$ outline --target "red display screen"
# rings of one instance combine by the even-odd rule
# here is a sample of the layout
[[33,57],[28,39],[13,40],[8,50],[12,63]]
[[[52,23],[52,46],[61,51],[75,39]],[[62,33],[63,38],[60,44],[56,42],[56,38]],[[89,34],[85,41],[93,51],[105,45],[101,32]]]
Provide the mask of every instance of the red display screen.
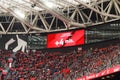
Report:
[[64,32],[49,34],[47,36],[47,48],[54,48],[63,47],[70,46],[74,46],[82,44],[84,44],[84,32],[86,31],[82,30],[76,30],[74,31]]

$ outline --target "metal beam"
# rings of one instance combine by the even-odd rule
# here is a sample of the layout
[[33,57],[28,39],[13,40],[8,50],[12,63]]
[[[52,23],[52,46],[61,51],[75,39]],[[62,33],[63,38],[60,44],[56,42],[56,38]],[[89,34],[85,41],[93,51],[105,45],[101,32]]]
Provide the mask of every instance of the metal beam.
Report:
[[74,22],[70,19],[66,17],[62,14],[59,12],[55,11],[55,10],[48,7],[44,4],[42,3],[44,2],[39,1],[39,2],[36,0],[30,0],[37,5],[37,6],[42,8],[46,10],[53,15],[59,19],[64,22],[68,25],[68,27],[74,26],[85,27],[85,25],[83,24],[79,24],[81,23]]
[[120,16],[116,15],[109,14],[102,12],[99,11],[87,4],[79,0],[74,0],[78,2],[84,6],[85,6],[90,9],[101,15],[106,16],[112,17],[115,18],[120,18]]
[[24,19],[23,19],[17,15],[14,11],[8,8],[7,8],[0,4],[0,7],[6,11],[10,13],[14,16],[19,20],[25,24],[31,29],[38,30],[38,31],[45,30],[40,28],[39,28],[35,26],[34,26],[28,22]]

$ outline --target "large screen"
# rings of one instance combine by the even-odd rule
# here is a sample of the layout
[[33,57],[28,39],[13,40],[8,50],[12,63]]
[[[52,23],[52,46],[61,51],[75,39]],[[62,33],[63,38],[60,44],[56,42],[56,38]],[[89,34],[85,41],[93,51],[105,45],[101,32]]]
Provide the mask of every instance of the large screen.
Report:
[[74,46],[82,44],[84,44],[84,32],[86,31],[82,30],[77,30],[73,31],[63,32],[58,33],[48,34],[47,37],[47,48],[57,48],[61,47]]
[[46,48],[46,36],[36,35],[31,35],[29,36],[28,37],[28,49],[41,49]]

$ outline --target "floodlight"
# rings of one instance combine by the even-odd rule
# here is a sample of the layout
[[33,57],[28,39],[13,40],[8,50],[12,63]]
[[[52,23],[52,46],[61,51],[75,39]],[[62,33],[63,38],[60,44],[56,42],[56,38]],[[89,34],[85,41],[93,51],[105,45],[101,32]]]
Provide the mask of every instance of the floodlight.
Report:
[[86,3],[88,3],[92,1],[90,0],[80,0],[82,1]]
[[54,3],[49,1],[50,0],[40,0],[44,3],[43,4],[50,8],[55,8],[55,4]]
[[14,11],[17,16],[21,18],[25,18],[25,12],[24,12],[20,10],[17,9]]
[[15,0],[19,3],[24,3],[24,1],[22,0]]

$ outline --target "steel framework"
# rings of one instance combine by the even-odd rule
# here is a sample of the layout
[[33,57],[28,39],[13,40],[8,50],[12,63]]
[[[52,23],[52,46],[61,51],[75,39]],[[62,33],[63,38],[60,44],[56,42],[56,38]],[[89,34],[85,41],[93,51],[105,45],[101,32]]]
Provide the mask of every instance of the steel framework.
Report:
[[[120,19],[120,0],[85,0],[87,1],[81,0],[50,0],[46,1],[53,4],[46,4],[45,0],[5,0],[0,0],[0,34],[21,34],[36,33],[40,33],[58,31],[72,29],[81,28],[85,28],[91,26],[93,26],[99,24],[104,24],[104,23]],[[22,18],[18,15],[15,12],[16,9],[23,11],[25,14],[25,18]],[[55,7],[50,7],[48,6],[52,5]]]

